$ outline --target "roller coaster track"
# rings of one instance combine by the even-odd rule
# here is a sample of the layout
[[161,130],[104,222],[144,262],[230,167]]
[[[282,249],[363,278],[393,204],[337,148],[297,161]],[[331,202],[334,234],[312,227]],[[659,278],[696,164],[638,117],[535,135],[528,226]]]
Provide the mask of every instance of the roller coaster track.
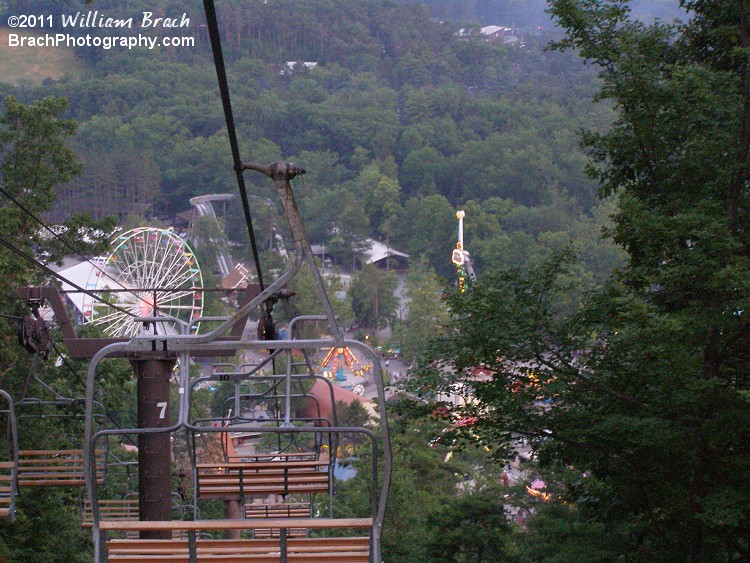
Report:
[[[207,194],[209,195],[198,196],[190,199],[190,203],[196,210],[199,216],[208,216],[216,220],[217,216],[213,207],[212,202],[219,201],[227,201],[235,198],[234,194]],[[228,244],[226,240],[218,241],[211,240],[217,249],[217,264],[222,276],[227,276],[234,267],[234,264],[229,249]]]

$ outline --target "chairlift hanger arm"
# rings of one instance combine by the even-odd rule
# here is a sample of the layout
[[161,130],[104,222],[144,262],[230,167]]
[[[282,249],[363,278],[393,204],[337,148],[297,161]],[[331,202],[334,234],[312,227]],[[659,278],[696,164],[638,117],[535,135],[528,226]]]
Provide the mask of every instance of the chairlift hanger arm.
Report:
[[337,344],[343,342],[343,336],[334,315],[325,287],[322,277],[315,263],[315,258],[309,243],[301,216],[297,207],[290,181],[299,175],[305,174],[305,170],[297,165],[287,162],[277,161],[267,165],[261,165],[250,163],[243,163],[240,169],[258,171],[273,180],[279,198],[296,247],[301,246],[305,258],[308,262],[319,297],[323,305],[329,328]]

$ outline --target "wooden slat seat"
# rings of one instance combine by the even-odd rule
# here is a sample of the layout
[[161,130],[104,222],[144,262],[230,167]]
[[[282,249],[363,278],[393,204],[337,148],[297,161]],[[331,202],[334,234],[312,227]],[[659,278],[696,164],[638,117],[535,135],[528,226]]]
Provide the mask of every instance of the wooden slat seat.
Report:
[[11,497],[11,489],[9,485],[0,485],[0,517],[6,517],[10,515]]
[[282,495],[327,492],[330,478],[326,461],[308,461],[272,462],[233,462],[221,464],[197,464],[198,495],[199,499],[239,499],[246,496],[277,494]]
[[[284,503],[270,504],[252,503],[245,505],[245,518],[304,518],[310,516],[310,503]],[[280,529],[256,529],[252,531],[255,538],[275,538],[280,536]],[[308,532],[307,528],[297,528],[287,530],[288,537],[303,537],[307,536]]]
[[175,529],[190,531],[205,531],[239,529],[244,530],[256,528],[281,528],[304,527],[315,529],[367,528],[372,526],[372,518],[294,518],[288,519],[266,518],[257,519],[235,519],[150,521],[101,520],[99,527],[103,531],[122,530],[120,531],[135,530],[162,531]]
[[[177,540],[188,540],[188,534],[186,531],[176,530],[172,530],[172,539]],[[130,531],[126,532],[125,537],[131,540],[140,540],[140,532],[135,530]],[[210,538],[210,534],[206,535]]]
[[317,460],[293,460],[289,461],[228,462],[220,463],[197,463],[197,469],[213,469],[236,470],[241,469],[246,470],[263,471],[293,469],[323,468],[329,465],[329,461]]
[[12,481],[12,471],[15,464],[11,461],[4,461],[0,463],[0,484],[9,483]]
[[[83,459],[83,450],[18,450],[18,487],[43,486],[85,486]],[[97,477],[97,483],[103,483],[104,459],[105,452],[97,449],[96,455]]]
[[285,453],[253,454],[238,456],[229,456],[227,460],[229,462],[249,463],[264,462],[275,462],[279,461],[283,462],[296,461],[328,461],[322,459],[314,452],[287,452]]
[[[253,531],[253,538],[260,539],[279,538],[281,534],[279,529],[257,529]],[[287,530],[287,537],[292,538],[300,538],[307,537],[309,532],[308,529],[300,528],[298,529],[291,529]]]
[[[115,500],[101,499],[98,502],[100,514],[100,520],[114,520],[139,521],[139,502],[137,498]],[[89,499],[85,499],[82,516],[82,527],[89,528],[93,526],[93,513]],[[173,539],[187,539],[187,532],[180,530],[173,530]],[[128,537],[132,539],[138,539],[139,535],[139,531],[128,531]]]
[[[369,563],[369,556],[362,552],[347,552],[343,553],[294,553],[287,556],[286,563],[319,563],[323,561],[327,563]],[[231,563],[281,563],[280,555],[270,555],[258,554],[250,555],[230,554],[215,554],[205,553],[197,556],[197,562],[211,561]],[[127,561],[169,563],[190,563],[189,555],[150,555],[145,557],[139,554],[116,555],[109,557],[110,561]]]
[[[318,529],[335,528],[368,528],[372,526],[372,518],[352,519],[330,519],[292,518],[288,519],[263,518],[240,520],[166,521],[137,522],[123,521],[100,521],[100,531],[145,530],[156,531],[175,530],[210,531],[236,529],[277,528],[311,528]],[[288,563],[320,561],[344,563],[365,563],[369,561],[370,537],[353,537],[317,538],[288,538],[285,543]],[[197,538],[195,542],[195,553],[198,561],[231,561],[235,563],[254,562],[280,562],[281,546],[279,539],[240,539],[212,540]],[[109,561],[156,561],[189,562],[190,550],[189,540],[164,539],[110,539],[106,543]]]
[[[99,500],[98,503],[100,518],[102,520],[139,520],[139,502],[137,498],[113,500]],[[85,498],[83,507],[82,520],[82,527],[92,527],[93,523],[93,513],[90,500]]]
[[[279,541],[271,539],[258,540],[240,539],[196,539],[196,550],[198,554],[209,551],[215,554],[268,554],[279,550]],[[107,542],[108,550],[110,557],[114,554],[164,554],[168,551],[175,553],[183,552],[187,553],[189,549],[187,539],[173,539],[164,540],[154,539],[112,539]],[[289,539],[287,546],[290,551],[313,553],[318,552],[335,552],[350,551],[354,549],[369,549],[369,537],[340,537],[338,538],[299,538]]]
[[310,513],[310,503],[251,503],[245,505],[245,517],[249,519],[256,518],[302,518],[309,517]]
[[12,471],[15,464],[11,461],[0,462],[0,517],[5,517],[10,516],[12,496],[14,493],[12,486]]

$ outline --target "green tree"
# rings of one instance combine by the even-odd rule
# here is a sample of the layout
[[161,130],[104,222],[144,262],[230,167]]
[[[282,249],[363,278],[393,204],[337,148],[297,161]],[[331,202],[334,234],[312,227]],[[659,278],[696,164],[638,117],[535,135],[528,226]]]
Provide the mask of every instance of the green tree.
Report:
[[32,489],[19,497],[18,520],[14,523],[4,520],[0,525],[0,557],[21,563],[31,563],[37,561],[58,561],[85,562],[91,560],[90,533],[80,525],[79,502],[79,493],[59,490]]
[[[299,273],[290,281],[289,288],[294,294],[290,301],[294,316],[303,315],[319,315],[323,313],[322,304],[313,280],[312,274],[307,266],[303,266]],[[327,295],[333,311],[341,325],[346,325],[352,322],[353,318],[351,301],[346,297],[340,276],[335,274],[324,276],[324,283]],[[311,338],[319,336],[320,330],[328,324],[322,321],[315,323],[304,323],[299,325],[301,333]],[[283,311],[280,304],[277,308]]]
[[[67,102],[62,99],[49,99],[26,106],[9,96],[4,101],[2,114],[0,118],[0,168],[3,189],[20,204],[38,215],[49,210],[54,199],[54,187],[70,180],[82,169],[71,150],[64,141],[75,133],[76,123],[59,117],[67,109]],[[30,215],[19,210],[17,205],[4,196],[2,203],[2,232],[16,238],[23,249],[29,250],[50,233],[40,233],[40,226]]]
[[353,277],[349,290],[352,306],[356,321],[363,326],[377,329],[393,323],[396,317],[396,308],[397,304],[394,292],[397,286],[398,281],[394,272],[386,272],[369,263]]
[[510,527],[502,503],[502,497],[493,491],[458,496],[446,499],[440,511],[429,515],[428,525],[432,533],[432,538],[428,545],[428,553],[431,561],[441,561],[455,563],[475,563],[504,561],[509,563],[517,560],[510,531]]
[[330,241],[330,254],[336,258],[338,263],[342,265],[351,263],[352,271],[356,268],[357,256],[368,249],[369,219],[365,213],[362,204],[352,194],[345,190],[340,189],[330,193],[331,198],[330,202],[333,207],[328,209],[326,215],[332,218],[330,231],[333,235]]
[[429,146],[417,149],[411,152],[405,157],[400,169],[400,182],[407,194],[427,196],[433,194],[437,191],[436,180],[439,180],[443,170],[446,166],[446,160],[433,148]]
[[450,261],[450,254],[455,245],[457,238],[457,223],[455,217],[455,210],[444,196],[438,195],[431,195],[420,198],[412,198],[407,201],[401,218],[396,228],[398,244],[406,248],[409,254],[416,257],[424,255],[439,275],[447,277],[453,274],[453,266]]
[[[643,419],[653,423],[636,431],[640,441],[670,452],[669,478],[665,472],[652,472],[655,482],[681,483],[680,501],[653,493],[649,503],[663,511],[661,530],[668,539],[657,550],[674,550],[675,556],[697,561],[748,557],[750,537],[736,527],[747,524],[750,511],[735,509],[738,498],[748,499],[748,486],[735,478],[750,464],[750,452],[736,441],[747,439],[735,425],[745,414],[746,379],[735,375],[747,369],[747,333],[742,319],[750,288],[744,280],[750,263],[750,243],[744,226],[749,220],[740,186],[749,178],[748,146],[750,117],[750,83],[745,78],[750,66],[746,53],[729,62],[730,43],[750,46],[746,3],[726,6],[711,2],[683,2],[697,14],[692,23],[680,29],[657,24],[647,27],[627,20],[627,11],[621,5],[584,6],[554,5],[552,11],[569,33],[559,47],[577,47],[582,55],[602,68],[603,95],[615,100],[620,117],[608,133],[585,137],[598,166],[593,172],[606,192],[620,195],[620,211],[614,216],[613,238],[628,251],[629,262],[622,272],[623,293],[602,308],[623,324],[608,341],[610,352],[597,362],[601,367],[613,370],[612,360],[618,355],[616,380],[622,385],[638,365],[641,376],[659,374],[660,382],[645,384],[636,396]],[[610,480],[628,498],[630,477]],[[711,460],[727,449],[734,452],[718,468]],[[661,390],[667,381],[672,390],[667,399]],[[620,414],[633,416],[633,403]],[[657,358],[656,365],[645,365],[644,358]],[[641,316],[636,326],[632,316]]]
[[[371,421],[371,415],[359,400],[355,400],[348,404],[343,401],[336,401],[336,409],[339,426],[354,427],[368,427]],[[340,438],[340,445],[345,451],[352,452],[357,448],[365,443],[368,438],[363,434],[357,432],[352,434],[342,434]]]
[[[80,171],[80,165],[65,141],[75,133],[76,122],[59,117],[68,108],[65,99],[51,98],[25,105],[8,96],[4,101],[0,118],[0,180],[4,194],[0,195],[0,231],[4,240],[29,257],[49,253],[48,261],[55,262],[71,251],[62,241],[82,252],[102,250],[101,241],[111,232],[112,222],[95,223],[81,217],[72,218],[58,238],[54,238],[39,222],[44,213],[50,210],[54,199],[56,186],[69,181]],[[16,288],[44,281],[44,274],[4,245],[0,250],[0,266],[5,282],[0,293],[1,309],[6,315],[17,308]],[[19,361],[13,347],[5,346],[0,351],[0,374],[14,373],[17,367],[22,373],[26,360]],[[0,323],[4,335],[9,338],[15,334],[15,327],[3,319]],[[91,246],[78,238],[91,235]]]
[[537,506],[535,516],[529,521],[526,533],[519,536],[519,551],[522,561],[541,561],[547,563],[557,562],[584,561],[595,563],[606,563],[617,559],[619,551],[622,547],[622,538],[612,533],[600,522],[589,520],[579,507],[555,503]]
[[[48,98],[25,105],[8,96],[4,101],[0,115],[0,180],[3,192],[0,196],[0,231],[3,241],[29,257],[47,256],[46,261],[57,262],[73,248],[83,253],[102,250],[101,240],[111,232],[112,221],[95,223],[88,218],[74,217],[56,231],[59,238],[52,237],[39,221],[52,205],[57,185],[70,181],[81,169],[67,142],[77,129],[74,121],[60,118],[68,106],[64,99]],[[4,521],[0,527],[0,557],[16,561],[61,560],[84,561],[89,559],[90,541],[77,522],[78,492],[38,490],[21,496],[17,509],[17,523]],[[29,374],[33,373],[69,396],[80,396],[81,390],[68,374],[52,366],[42,366],[38,357],[32,358],[18,346],[14,346],[16,323],[3,317],[0,321],[0,337],[5,343],[0,349],[0,387],[10,392],[17,401],[29,386]],[[27,315],[29,310],[18,302],[17,289],[28,285],[50,283],[47,275],[4,245],[0,250],[0,268],[4,282],[0,297],[0,310],[6,315],[13,312]],[[54,438],[59,441],[66,434],[81,431],[80,419],[53,423],[39,418],[36,425],[27,423],[26,429],[21,439],[37,445]]]
[[212,271],[218,267],[218,256],[220,252],[228,252],[228,241],[222,225],[217,218],[209,215],[199,216],[193,223],[190,235],[193,247],[201,267],[208,271]]
[[405,315],[400,311],[399,315],[400,323],[398,330],[400,334],[399,341],[403,342],[401,352],[407,361],[414,359],[423,348],[426,341],[435,335],[446,323],[448,319],[448,311],[441,299],[441,294],[443,289],[434,272],[426,263],[426,259],[423,257],[411,266],[407,277],[405,295],[408,300],[408,310]]
[[[371,229],[389,237],[393,228],[392,224],[400,209],[399,203],[400,195],[400,188],[397,180],[388,176],[382,169],[389,168],[388,163],[373,162],[364,168],[353,183],[353,187],[358,201],[363,202],[363,209],[369,220]],[[391,161],[391,165],[395,168],[395,164]]]
[[[432,559],[429,544],[432,537],[431,516],[439,514],[455,495],[455,488],[465,471],[463,465],[454,459],[446,461],[445,457],[447,450],[440,446],[430,447],[431,437],[445,427],[444,422],[427,419],[414,422],[395,417],[389,421],[390,438],[394,462],[383,533],[383,560],[404,561],[444,561],[439,557]],[[351,463],[358,471],[352,480],[338,482],[334,508],[336,517],[361,516],[370,512],[369,493],[372,489],[372,464],[370,441],[358,449],[356,457]]]
[[[750,244],[745,187],[749,174],[750,92],[746,3],[682,2],[695,16],[684,26],[631,22],[624,1],[551,1],[551,11],[568,34],[557,47],[574,49],[600,69],[601,99],[610,99],[618,113],[614,125],[604,132],[583,135],[594,161],[590,170],[605,196],[615,194],[620,202],[609,233],[627,252],[627,262],[605,288],[587,298],[577,315],[561,315],[560,304],[570,272],[570,259],[554,259],[526,273],[508,271],[484,276],[470,291],[450,297],[454,320],[433,351],[434,366],[411,384],[415,390],[461,383],[472,386],[476,401],[465,406],[464,413],[480,417],[471,434],[504,458],[515,435],[530,437],[543,468],[574,468],[580,478],[569,482],[563,497],[584,513],[590,533],[616,538],[606,556],[601,556],[601,542],[588,538],[599,559],[642,561],[736,561],[750,557],[750,485],[745,477],[750,467],[747,311],[750,304]],[[572,553],[577,534],[557,534],[555,553]],[[495,375],[483,384],[469,377],[469,368],[481,363]]]

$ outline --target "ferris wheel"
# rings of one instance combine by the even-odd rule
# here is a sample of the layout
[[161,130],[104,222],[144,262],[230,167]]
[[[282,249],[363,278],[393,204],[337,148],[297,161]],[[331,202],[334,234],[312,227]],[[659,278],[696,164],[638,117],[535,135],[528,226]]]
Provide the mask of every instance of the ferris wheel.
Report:
[[[136,318],[165,316],[176,318],[187,323],[201,316],[203,308],[203,279],[197,260],[187,243],[169,229],[143,227],[128,231],[117,237],[112,244],[113,250],[100,266],[95,266],[89,278],[87,289],[99,295],[112,306],[88,296],[84,299],[82,312],[84,320],[103,327],[104,332],[113,337],[131,337],[141,332],[145,325]],[[166,320],[152,324],[150,329],[159,334],[175,334],[180,331],[175,322]]]

